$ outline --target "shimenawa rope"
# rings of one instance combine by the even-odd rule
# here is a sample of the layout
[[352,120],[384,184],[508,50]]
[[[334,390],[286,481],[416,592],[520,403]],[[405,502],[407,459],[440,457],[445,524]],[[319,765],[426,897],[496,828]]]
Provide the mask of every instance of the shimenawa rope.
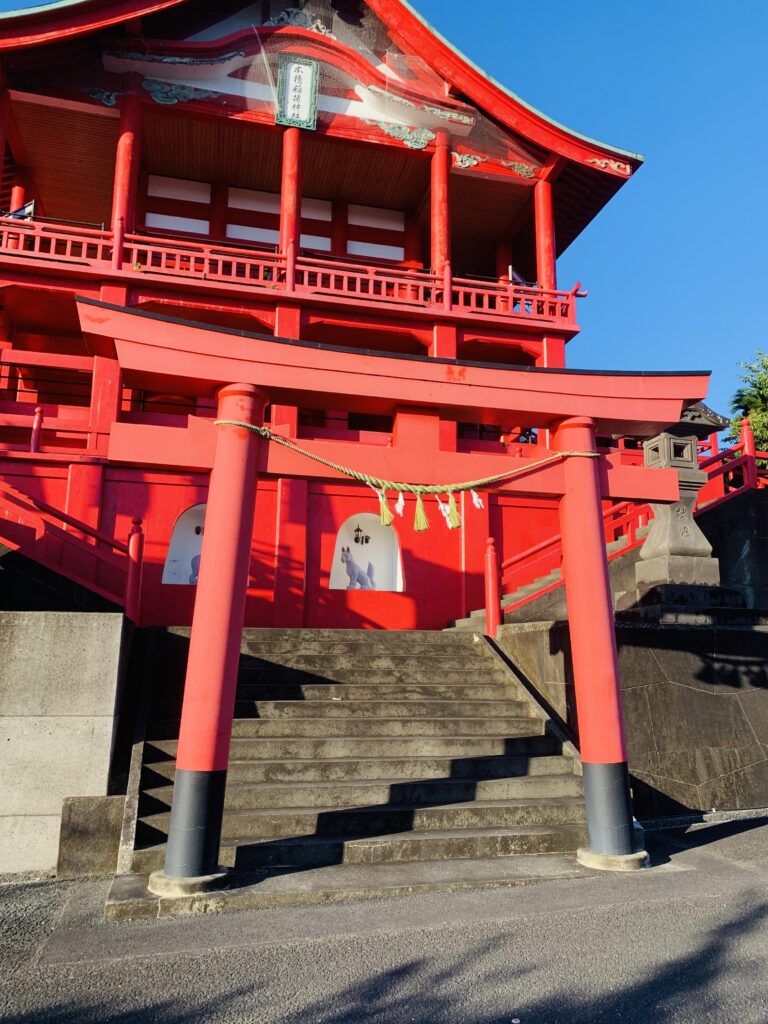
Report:
[[[387,491],[414,494],[416,498],[414,530],[423,531],[430,527],[423,504],[423,496],[446,494],[448,498],[446,518],[449,529],[460,527],[461,521],[455,499],[455,493],[472,491],[475,504],[483,504],[474,492],[478,489],[512,479],[516,476],[571,457],[597,458],[599,453],[572,451],[558,452],[540,460],[532,461],[495,475],[467,482],[451,484],[428,485],[386,480],[334,462],[301,447],[289,439],[274,433],[267,427],[254,425],[244,421],[228,420],[216,420],[213,425],[223,425],[248,429],[268,439],[333,470],[369,486],[376,491],[380,505],[380,518],[383,525],[388,526],[393,523],[393,515],[387,503]],[[401,516],[403,503],[400,496],[395,509]],[[442,510],[445,505],[437,497]]]

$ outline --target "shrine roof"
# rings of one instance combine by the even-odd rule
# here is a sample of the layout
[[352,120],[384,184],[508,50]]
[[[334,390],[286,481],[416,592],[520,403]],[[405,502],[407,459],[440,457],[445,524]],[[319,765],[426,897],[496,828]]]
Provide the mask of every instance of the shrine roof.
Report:
[[[419,44],[419,48],[436,67],[483,108],[511,128],[528,136],[533,141],[559,152],[556,140],[582,143],[613,161],[601,167],[594,156],[590,162],[601,170],[629,177],[644,160],[642,155],[599,141],[566,126],[538,110],[489,75],[451,43],[405,0],[369,0],[368,6],[383,21]],[[0,13],[0,51],[32,47],[70,39],[183,5],[187,0],[56,0],[56,2]],[[573,153],[563,152],[562,155],[573,157]]]

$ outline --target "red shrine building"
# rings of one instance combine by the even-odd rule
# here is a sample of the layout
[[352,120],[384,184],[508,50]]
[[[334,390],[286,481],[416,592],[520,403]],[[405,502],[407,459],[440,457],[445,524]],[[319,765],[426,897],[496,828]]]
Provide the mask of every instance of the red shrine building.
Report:
[[[439,630],[484,604],[484,557],[489,537],[504,561],[562,530],[577,687],[590,685],[596,716],[581,715],[583,761],[625,770],[601,514],[611,503],[677,500],[676,471],[645,468],[635,452],[599,439],[655,435],[707,392],[705,373],[610,373],[569,369],[568,348],[579,333],[580,283],[557,279],[558,257],[640,167],[642,158],[585,137],[545,117],[483,73],[441,37],[404,0],[223,0],[79,0],[0,16],[2,179],[0,190],[0,497],[5,545],[125,611],[138,626],[193,625],[176,786],[188,776],[188,801],[215,800],[228,759],[227,692],[238,631],[246,626]],[[205,876],[216,854],[176,851],[166,869],[175,876]]]

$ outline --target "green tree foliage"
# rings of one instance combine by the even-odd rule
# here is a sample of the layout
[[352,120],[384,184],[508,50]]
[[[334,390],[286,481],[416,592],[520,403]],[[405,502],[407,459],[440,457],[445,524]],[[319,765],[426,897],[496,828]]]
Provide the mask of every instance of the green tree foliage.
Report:
[[740,379],[744,385],[737,390],[731,402],[732,417],[729,432],[729,438],[738,442],[742,419],[747,415],[755,438],[757,451],[768,451],[768,353],[758,349],[754,361],[741,363],[742,371]]

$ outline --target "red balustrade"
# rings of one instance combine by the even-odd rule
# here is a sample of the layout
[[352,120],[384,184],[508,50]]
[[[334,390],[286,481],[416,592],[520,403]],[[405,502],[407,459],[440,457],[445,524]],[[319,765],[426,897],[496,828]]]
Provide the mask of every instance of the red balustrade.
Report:
[[[521,587],[562,568],[563,553],[561,536],[558,534],[502,562],[502,591],[506,594],[512,594]],[[638,531],[649,524],[652,513],[649,505],[638,505],[628,502],[622,502],[612,506],[603,513],[604,532],[607,545],[626,537],[626,543],[608,555],[610,561],[641,545],[644,538],[638,536]],[[561,585],[561,579],[546,584],[517,601],[507,606],[509,612]]]
[[25,494],[4,483],[0,487],[0,537],[5,545],[24,554],[117,605],[124,605],[127,618],[138,621],[143,560],[143,536],[140,519],[134,519],[128,542],[123,543],[64,513],[43,501]]
[[125,235],[123,247],[122,269],[138,272],[235,284],[242,286],[252,285],[273,288],[285,285],[285,259],[273,253],[218,244],[173,241],[136,235]]
[[390,302],[428,307],[432,302],[438,280],[434,275],[417,271],[375,266],[363,266],[349,262],[301,257],[296,262],[296,290],[302,292],[312,292],[377,302]]
[[93,268],[115,276],[138,273],[182,279],[352,299],[359,302],[468,313],[490,318],[554,322],[566,328],[576,327],[576,298],[585,296],[578,283],[570,292],[498,282],[452,277],[449,263],[444,274],[377,264],[364,264],[318,256],[286,255],[230,244],[124,233],[121,225],[113,238],[112,232],[46,222],[0,218],[0,253]]
[[111,260],[113,247],[111,232],[87,228],[59,226],[41,221],[28,221],[5,218],[0,218],[0,251],[10,251],[24,257],[76,264],[97,265],[107,264]]

